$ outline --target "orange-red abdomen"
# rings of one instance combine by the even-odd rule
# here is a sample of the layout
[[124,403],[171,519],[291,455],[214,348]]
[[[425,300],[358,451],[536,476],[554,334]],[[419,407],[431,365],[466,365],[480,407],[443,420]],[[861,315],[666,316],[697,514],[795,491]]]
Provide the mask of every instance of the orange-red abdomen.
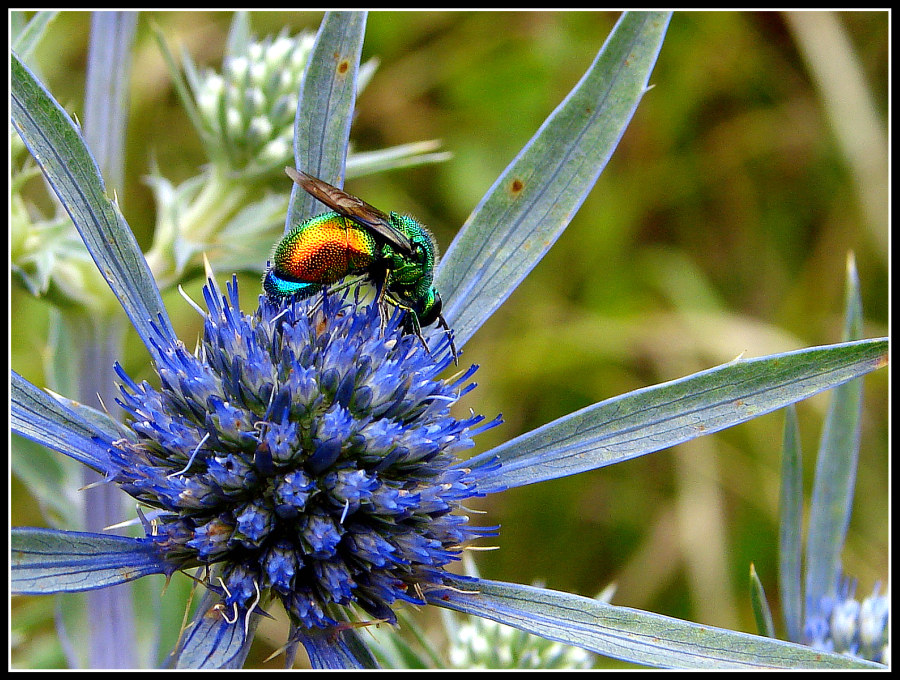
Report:
[[332,211],[307,220],[287,235],[278,245],[273,255],[275,274],[295,281],[319,284],[332,284],[349,274],[365,272],[376,259],[378,246],[374,237],[364,228]]

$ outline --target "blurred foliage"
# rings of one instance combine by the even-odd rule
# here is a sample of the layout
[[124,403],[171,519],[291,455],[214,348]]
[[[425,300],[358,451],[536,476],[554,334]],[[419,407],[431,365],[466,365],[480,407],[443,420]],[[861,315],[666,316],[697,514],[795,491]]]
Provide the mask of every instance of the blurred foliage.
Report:
[[[519,289],[466,346],[462,362],[482,365],[465,406],[490,417],[502,411],[506,424],[478,438],[479,451],[600,400],[728,361],[840,341],[846,253],[857,254],[867,338],[887,334],[887,163],[879,186],[859,182],[834,130],[827,105],[784,13],[676,13],[646,96],[606,170],[565,234]],[[776,598],[777,501],[782,414],[774,414],[690,444],[595,472],[492,496],[475,522],[502,525],[497,551],[478,556],[482,576],[592,595],[614,580],[619,586],[613,602],[724,627],[755,631],[745,582],[752,560],[773,602]],[[365,177],[347,189],[382,209],[408,212],[431,227],[444,249],[481,196],[585,71],[617,18],[617,13],[375,12],[370,15],[363,58],[378,57],[381,65],[361,99],[351,140],[358,151],[437,137],[455,157],[447,163]],[[141,180],[153,158],[173,182],[193,176],[205,158],[175,95],[149,27],[154,20],[173,46],[183,45],[200,65],[219,65],[231,13],[160,12],[143,14],[138,27],[124,188],[118,192],[126,216],[145,247],[154,221],[152,196]],[[863,594],[887,574],[887,371],[866,378],[859,486],[843,563]],[[866,157],[876,162],[887,150],[888,13],[848,12],[835,15],[863,79],[867,97],[849,102],[878,125],[885,143]],[[50,90],[70,112],[82,112],[89,14],[71,12],[56,18],[33,60]],[[46,310],[17,289],[13,295],[12,366],[41,383],[38,348],[46,341]],[[258,36],[319,26],[320,13],[252,13],[252,29]],[[809,491],[825,397],[798,405]],[[190,347],[200,328],[194,312],[172,295],[166,302],[181,336]],[[15,504],[14,524],[41,524],[27,500]],[[249,276],[241,288],[245,308],[251,307],[258,284]],[[860,189],[885,198],[866,213]],[[138,350],[124,362],[132,375],[147,357]],[[827,44],[824,54],[843,58],[842,45]],[[828,82],[840,92],[852,92],[851,83]]]

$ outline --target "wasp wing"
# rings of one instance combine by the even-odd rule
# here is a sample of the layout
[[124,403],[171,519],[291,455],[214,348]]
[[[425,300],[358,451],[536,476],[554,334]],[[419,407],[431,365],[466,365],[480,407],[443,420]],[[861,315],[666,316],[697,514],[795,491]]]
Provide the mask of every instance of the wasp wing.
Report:
[[413,251],[413,244],[407,236],[393,226],[388,215],[363,200],[308,174],[287,166],[284,170],[292,180],[299,185],[308,193],[335,212],[358,223],[376,233],[393,246],[410,255]]

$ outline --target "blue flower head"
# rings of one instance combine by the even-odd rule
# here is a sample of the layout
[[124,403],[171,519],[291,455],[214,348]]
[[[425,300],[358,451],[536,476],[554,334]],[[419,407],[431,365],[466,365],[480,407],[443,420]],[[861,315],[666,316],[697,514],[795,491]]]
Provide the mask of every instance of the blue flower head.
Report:
[[486,427],[479,415],[457,421],[449,409],[471,386],[467,384],[476,366],[449,381],[438,377],[452,359],[446,335],[437,339],[434,360],[414,336],[400,334],[403,312],[394,312],[383,336],[379,330],[377,305],[366,307],[337,295],[301,302],[261,300],[253,315],[240,313],[236,279],[224,297],[212,281],[204,290],[208,310],[201,340],[195,353],[157,333],[159,388],[133,382],[121,367],[116,367],[122,382],[120,404],[129,415],[131,432],[111,446],[112,480],[144,504],[156,509],[148,535],[172,567],[217,566],[226,609],[247,610],[261,595],[279,597],[295,625],[306,628],[336,626],[335,606],[357,605],[373,617],[393,623],[396,600],[423,605],[422,590],[441,582],[442,567],[456,559],[467,542],[493,531],[470,526],[459,505],[478,493],[478,473],[460,466],[458,453],[473,446],[472,436]]
[[860,603],[855,597],[856,582],[842,577],[835,595],[826,595],[808,603],[809,612],[804,627],[805,643],[816,649],[850,655],[883,663],[889,663],[889,597],[880,593],[880,585],[876,583],[871,595]]
[[[452,417],[451,407],[472,388],[473,367],[449,378],[441,377],[455,357],[448,331],[417,337],[400,308],[383,320],[379,304],[361,305],[350,287],[301,301],[260,299],[256,312],[242,313],[235,278],[223,294],[210,275],[205,291],[204,331],[193,353],[176,337],[151,270],[77,127],[15,54],[11,59],[13,123],[69,213],[94,261],[153,359],[159,384],[139,383],[117,364],[118,402],[126,414],[124,425],[96,408],[50,394],[12,372],[12,430],[97,471],[152,511],[142,513],[144,537],[28,528],[13,529],[13,591],[34,594],[96,590],[149,575],[195,569],[205,599],[182,638],[176,663],[183,666],[238,666],[247,654],[256,624],[272,602],[280,602],[292,621],[287,662],[302,643],[314,667],[368,667],[377,663],[352,627],[376,621],[396,622],[399,607],[428,603],[495,621],[550,640],[649,665],[802,666],[846,663],[804,647],[713,628],[539,587],[454,575],[447,569],[472,542],[497,530],[470,524],[464,505],[473,497],[599,468],[719,431],[848,381],[885,364],[886,340],[851,342],[729,364],[599,402],[463,461],[476,435],[500,421]],[[670,18],[664,13],[626,13],[582,79],[491,188],[433,273],[455,342],[461,348],[557,240],[606,163],[644,91]],[[342,178],[355,82],[365,23],[364,13],[330,13],[325,17],[304,76],[294,139],[296,163],[329,179]],[[313,197],[295,194],[287,207],[287,227],[314,214]],[[189,242],[179,235],[166,255],[188,259]],[[327,123],[313,135],[299,126],[310,120]],[[884,621],[883,607],[875,601],[870,618]],[[879,643],[877,626],[858,637]],[[247,37],[238,23],[232,43]],[[347,54],[335,70],[334,54]]]

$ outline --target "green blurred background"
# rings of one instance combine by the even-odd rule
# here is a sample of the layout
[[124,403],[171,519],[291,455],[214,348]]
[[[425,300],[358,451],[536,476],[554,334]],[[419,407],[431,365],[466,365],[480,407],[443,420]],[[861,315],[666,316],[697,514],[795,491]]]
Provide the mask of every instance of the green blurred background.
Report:
[[[458,413],[503,414],[505,423],[478,438],[478,452],[598,401],[745,356],[752,357],[840,341],[847,252],[856,253],[868,338],[888,334],[887,184],[888,16],[884,11],[813,14],[676,12],[647,93],[610,163],[557,245],[465,348],[462,364],[477,363],[479,388],[467,396]],[[478,503],[480,525],[501,524],[497,551],[476,555],[482,576],[592,595],[613,581],[619,587],[612,602],[723,627],[755,632],[747,592],[749,566],[753,562],[774,604],[777,594],[777,513],[783,413],[776,413],[686,445],[586,474],[497,494]],[[614,12],[373,12],[369,18],[363,58],[377,57],[381,66],[361,98],[352,134],[353,148],[363,151],[436,137],[454,157],[444,164],[399,170],[349,182],[348,190],[382,209],[408,212],[430,226],[444,250],[486,190],[586,70],[618,17]],[[142,180],[153,158],[173,182],[195,175],[205,158],[174,91],[149,27],[155,21],[173,46],[184,46],[199,65],[220,67],[231,13],[150,12],[139,20],[122,207],[141,244],[148,247],[155,218],[151,193]],[[844,557],[845,571],[858,578],[860,598],[888,574],[887,370],[865,378],[863,431],[856,500]],[[51,26],[34,60],[51,92],[71,112],[82,113],[89,14],[63,12]],[[45,307],[17,288],[12,294],[12,367],[41,385],[40,350],[48,337]],[[826,400],[820,396],[798,406],[808,491]],[[253,12],[250,25],[257,36],[318,27],[321,13]],[[167,305],[186,344],[199,333],[195,314],[178,296],[167,296]],[[13,523],[40,525],[43,520],[14,479]],[[284,641],[281,624],[264,624],[254,658],[261,660]],[[124,363],[139,367],[147,358],[133,335],[133,352]],[[245,277],[243,298],[248,306],[255,277]]]

